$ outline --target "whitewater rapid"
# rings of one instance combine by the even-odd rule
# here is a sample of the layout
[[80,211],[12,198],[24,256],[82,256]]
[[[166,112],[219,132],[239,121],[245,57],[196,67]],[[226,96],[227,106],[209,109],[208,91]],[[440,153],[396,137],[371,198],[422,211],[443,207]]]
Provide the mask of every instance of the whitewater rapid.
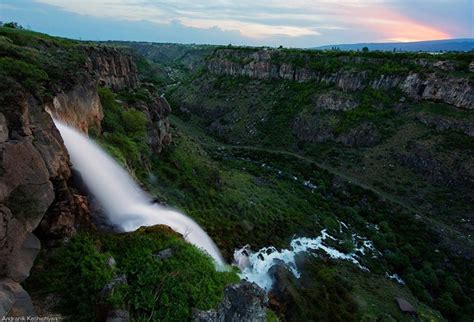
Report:
[[234,253],[234,263],[241,271],[239,275],[242,279],[255,283],[267,291],[271,289],[273,284],[273,280],[269,269],[278,264],[283,264],[297,279],[301,276],[296,264],[296,256],[300,253],[313,253],[318,250],[322,251],[331,258],[350,261],[364,271],[369,271],[366,267],[362,266],[358,258],[357,253],[364,255],[369,252],[376,254],[378,252],[373,246],[372,242],[362,237],[355,235],[352,236],[354,240],[361,244],[351,252],[347,254],[325,244],[325,240],[329,240],[337,241],[337,239],[329,234],[326,229],[322,229],[318,237],[313,238],[303,237],[295,238],[291,241],[289,249],[284,249],[278,250],[273,246],[261,248],[257,251],[252,251],[248,245],[240,249],[236,249]]
[[193,220],[180,212],[152,203],[150,199],[122,167],[95,143],[86,136],[72,128],[56,120],[55,121],[56,126],[60,132],[69,154],[73,168],[78,171],[88,188],[97,199],[105,211],[110,222],[121,227],[126,231],[133,231],[142,226],[149,226],[161,224],[169,226],[175,231],[183,235],[187,241],[208,253],[215,261],[218,268],[224,269],[225,262],[217,246],[202,228]]

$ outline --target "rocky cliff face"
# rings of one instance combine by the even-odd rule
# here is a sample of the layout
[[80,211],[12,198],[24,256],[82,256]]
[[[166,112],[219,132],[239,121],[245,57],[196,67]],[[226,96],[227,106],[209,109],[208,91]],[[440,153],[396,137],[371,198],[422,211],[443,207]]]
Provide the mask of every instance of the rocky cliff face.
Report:
[[[138,86],[136,68],[130,57],[110,48],[88,47],[83,50],[88,54],[84,68],[88,74],[88,78],[78,77],[79,81],[74,84],[55,89],[55,94],[52,99],[39,98],[36,94],[25,88],[13,78],[6,79],[0,86],[0,103],[2,107],[0,114],[0,253],[0,316],[5,316],[9,312],[30,313],[31,303],[28,296],[19,284],[26,279],[41,245],[39,237],[45,241],[71,236],[79,229],[92,228],[88,201],[86,197],[79,194],[71,184],[71,173],[68,154],[61,137],[52,120],[52,116],[86,133],[91,125],[100,128],[103,112],[97,91],[98,85],[107,86],[116,90]],[[150,112],[152,121],[160,120],[165,115],[154,115]]]
[[170,144],[171,140],[171,135],[170,126],[168,118],[171,112],[171,108],[167,100],[162,96],[160,96],[155,93],[150,96],[150,102],[138,102],[133,106],[137,109],[145,113],[148,120],[147,135],[147,143],[152,149],[154,153],[160,153],[164,147]]
[[89,127],[93,126],[99,129],[103,115],[102,107],[100,101],[97,91],[97,81],[90,81],[89,83],[76,85],[73,89],[57,93],[52,102],[46,103],[45,109],[55,118],[80,130],[85,133],[88,133]]
[[2,303],[0,315],[5,315],[17,301],[17,296],[24,299],[22,287],[18,284],[28,277],[30,269],[40,249],[40,241],[33,233],[53,204],[68,201],[55,192],[62,186],[66,188],[70,173],[67,152],[49,114],[44,110],[44,106],[29,94],[22,93],[21,89],[16,89],[15,94],[9,97],[10,101],[8,105],[4,105],[2,112],[4,135],[0,144],[1,157],[0,194],[0,207],[2,215],[2,224],[0,228],[0,239],[1,243],[0,258],[0,276],[2,276],[2,288],[10,290],[1,295],[8,300]]
[[98,76],[98,82],[100,86],[104,86],[110,88],[115,91],[121,90],[125,88],[134,88],[138,86],[138,77],[136,65],[133,61],[131,56],[127,55],[120,51],[112,47],[98,47],[95,46],[83,48],[87,54],[86,68],[89,72]]
[[[283,79],[301,82],[314,81],[322,82],[347,92],[361,90],[366,88],[381,89],[399,89],[408,96],[415,99],[431,100],[450,104],[460,108],[469,109],[474,109],[474,83],[470,79],[443,72],[455,70],[458,63],[451,61],[403,60],[399,65],[415,65],[425,67],[426,71],[419,72],[393,73],[382,73],[378,75],[371,75],[370,70],[363,67],[368,65],[381,66],[385,63],[384,59],[357,57],[335,57],[335,64],[345,68],[327,69],[317,64],[320,57],[309,54],[297,57],[298,61],[290,54],[285,55],[277,50],[257,50],[220,49],[207,62],[207,70],[216,75],[239,76],[261,79]],[[468,67],[461,72],[468,73]],[[357,69],[349,67],[360,65]]]
[[137,70],[131,56],[125,54],[113,48],[107,47],[84,47],[83,50],[87,55],[84,70],[91,76],[81,82],[74,85],[70,88],[64,89],[59,89],[52,101],[45,104],[45,108],[53,117],[86,133],[91,126],[100,130],[100,124],[103,117],[103,113],[102,108],[97,90],[98,86],[104,86],[116,91],[126,88],[135,88],[139,85],[138,80]]

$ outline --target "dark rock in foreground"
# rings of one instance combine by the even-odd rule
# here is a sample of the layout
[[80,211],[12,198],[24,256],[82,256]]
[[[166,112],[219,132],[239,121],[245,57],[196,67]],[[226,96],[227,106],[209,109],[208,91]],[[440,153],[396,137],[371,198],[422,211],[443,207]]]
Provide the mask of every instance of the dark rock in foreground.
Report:
[[266,321],[266,304],[268,300],[267,296],[264,290],[259,287],[256,284],[245,281],[243,281],[238,284],[232,285],[227,287],[224,292],[224,299],[220,304],[217,310],[207,310],[209,311],[194,310],[193,316],[195,321],[202,322],[215,322],[252,321],[256,322],[261,321]]

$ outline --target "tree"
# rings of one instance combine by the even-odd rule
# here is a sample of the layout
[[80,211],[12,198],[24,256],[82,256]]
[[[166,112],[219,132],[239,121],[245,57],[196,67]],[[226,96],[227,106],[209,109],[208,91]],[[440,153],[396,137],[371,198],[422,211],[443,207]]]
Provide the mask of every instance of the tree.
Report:
[[23,27],[16,22],[7,22],[9,23],[4,23],[3,26],[4,27],[15,29],[24,29]]
[[362,52],[367,53],[365,52],[369,52],[369,48],[365,46],[365,47],[362,48]]

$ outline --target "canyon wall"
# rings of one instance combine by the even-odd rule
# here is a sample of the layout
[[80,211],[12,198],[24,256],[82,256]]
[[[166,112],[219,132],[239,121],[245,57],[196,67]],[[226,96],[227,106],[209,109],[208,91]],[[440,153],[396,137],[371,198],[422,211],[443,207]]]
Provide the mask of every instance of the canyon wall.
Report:
[[[332,62],[337,68],[327,68],[324,63],[318,64],[322,58],[310,52],[294,54],[272,49],[251,50],[247,49],[219,49],[207,60],[206,69],[214,75],[241,76],[266,80],[271,79],[281,79],[301,82],[314,81],[325,83],[346,92],[362,90],[366,88],[379,89],[399,89],[408,96],[415,99],[431,100],[450,104],[460,108],[469,109],[474,109],[474,84],[471,78],[456,76],[455,72],[462,73],[469,73],[469,66],[461,66],[455,61],[441,61],[422,59],[405,59],[399,62],[401,66],[414,66],[425,70],[421,71],[410,71],[418,68],[412,68],[405,73],[384,73],[382,67],[389,59],[362,57],[349,57],[345,56],[333,57]],[[383,72],[371,74],[371,69],[374,65]]]

